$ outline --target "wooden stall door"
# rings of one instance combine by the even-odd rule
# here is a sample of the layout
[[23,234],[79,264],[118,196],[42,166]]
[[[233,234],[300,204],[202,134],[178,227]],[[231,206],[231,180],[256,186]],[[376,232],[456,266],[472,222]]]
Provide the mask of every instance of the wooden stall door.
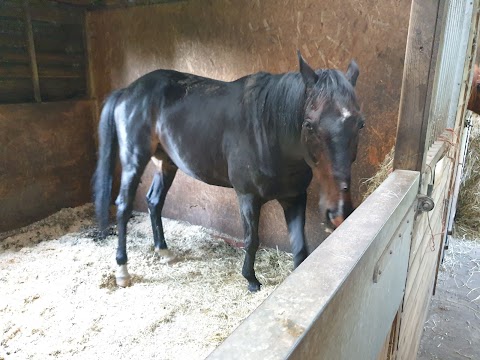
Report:
[[406,56],[394,167],[420,171],[421,179],[418,191],[420,197],[433,201],[434,207],[431,212],[419,212],[415,219],[410,251],[405,295],[399,315],[400,326],[393,344],[395,351],[390,353],[384,352],[382,359],[415,359],[421,339],[423,326],[428,310],[443,249],[452,194],[464,124],[465,100],[470,87],[469,74],[475,54],[478,29],[478,1],[451,0],[441,1],[413,1]]

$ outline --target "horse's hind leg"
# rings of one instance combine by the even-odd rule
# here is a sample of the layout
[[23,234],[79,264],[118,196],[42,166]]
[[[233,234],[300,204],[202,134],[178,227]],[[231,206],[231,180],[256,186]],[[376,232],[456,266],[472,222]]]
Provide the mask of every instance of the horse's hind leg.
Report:
[[133,202],[140,180],[142,174],[148,161],[149,156],[148,152],[142,152],[144,154],[130,157],[121,156],[122,162],[122,169],[120,190],[116,201],[117,209],[117,219],[118,245],[116,257],[117,264],[119,265],[116,275],[116,282],[118,286],[124,287],[130,285],[130,276],[127,269],[126,234],[127,224],[132,212]]
[[166,196],[173,182],[175,176],[178,169],[176,165],[168,158],[166,154],[159,150],[158,149],[154,156],[161,161],[161,165],[154,161],[159,169],[154,176],[152,184],[148,192],[146,197],[150,215],[154,239],[154,244],[155,252],[160,255],[162,263],[167,263],[173,260],[175,256],[168,250],[164,235],[163,225],[162,224],[161,213],[165,202]]
[[244,230],[245,242],[245,252],[246,250],[245,258],[242,270],[242,274],[248,282],[248,291],[255,292],[260,290],[261,284],[256,277],[254,267],[255,257],[259,246],[258,227],[259,223],[260,211],[262,204],[260,199],[251,194],[243,194],[237,193],[239,201],[241,216]]

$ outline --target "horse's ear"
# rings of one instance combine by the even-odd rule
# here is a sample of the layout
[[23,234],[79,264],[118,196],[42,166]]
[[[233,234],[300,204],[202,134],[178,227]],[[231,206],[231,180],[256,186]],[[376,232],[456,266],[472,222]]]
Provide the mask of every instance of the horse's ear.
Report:
[[297,52],[299,63],[300,72],[302,76],[304,82],[307,88],[310,88],[314,86],[318,79],[318,75],[315,72],[306,62],[303,58],[299,50],[297,50]]
[[352,59],[349,65],[346,73],[346,77],[351,84],[355,87],[359,73],[359,68],[356,62]]

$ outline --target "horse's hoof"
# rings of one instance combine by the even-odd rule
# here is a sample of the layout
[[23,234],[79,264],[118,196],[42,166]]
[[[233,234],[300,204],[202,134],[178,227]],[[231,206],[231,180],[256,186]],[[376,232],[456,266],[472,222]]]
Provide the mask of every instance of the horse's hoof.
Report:
[[120,265],[117,270],[115,277],[117,286],[122,287],[127,287],[131,285],[131,278],[128,272],[127,266],[125,265]]
[[126,277],[116,277],[116,283],[118,287],[129,287],[131,284],[131,280],[130,276]]
[[261,285],[258,281],[257,283],[249,283],[248,286],[248,290],[253,293],[260,291]]
[[159,256],[159,262],[162,264],[169,264],[173,262],[176,258],[175,254],[168,249],[155,249],[155,253]]

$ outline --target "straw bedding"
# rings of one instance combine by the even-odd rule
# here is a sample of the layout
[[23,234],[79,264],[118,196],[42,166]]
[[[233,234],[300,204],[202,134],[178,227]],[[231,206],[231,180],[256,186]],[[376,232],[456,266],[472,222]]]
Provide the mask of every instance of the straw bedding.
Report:
[[256,265],[257,276],[264,285],[259,293],[251,294],[246,289],[246,282],[240,274],[244,250],[228,246],[218,233],[182,222],[165,219],[165,231],[168,245],[179,256],[179,261],[170,265],[160,264],[153,251],[150,223],[147,214],[135,213],[129,224],[128,239],[129,270],[132,276],[133,286],[122,289],[116,287],[114,279],[116,238],[114,227],[110,236],[100,241],[96,235],[91,204],[77,208],[66,209],[26,228],[0,236],[0,359],[72,359],[203,359],[247,317],[293,269],[291,254],[273,250],[259,249]]

